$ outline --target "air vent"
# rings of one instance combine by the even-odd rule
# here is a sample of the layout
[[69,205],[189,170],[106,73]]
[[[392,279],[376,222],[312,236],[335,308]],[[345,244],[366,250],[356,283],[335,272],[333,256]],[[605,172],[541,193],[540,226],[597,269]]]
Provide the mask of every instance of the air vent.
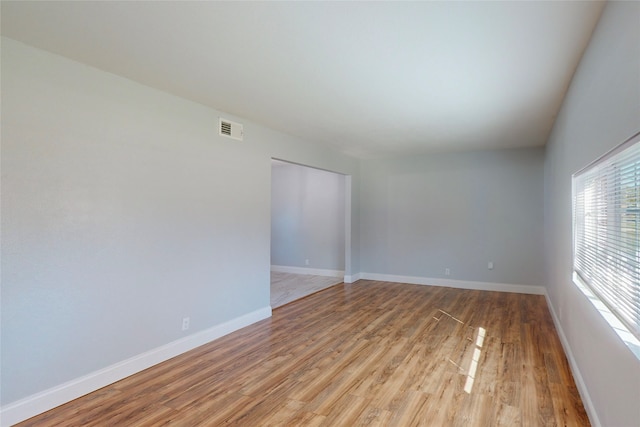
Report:
[[243,139],[243,125],[238,123],[234,122],[221,118],[219,120],[219,135],[242,141]]

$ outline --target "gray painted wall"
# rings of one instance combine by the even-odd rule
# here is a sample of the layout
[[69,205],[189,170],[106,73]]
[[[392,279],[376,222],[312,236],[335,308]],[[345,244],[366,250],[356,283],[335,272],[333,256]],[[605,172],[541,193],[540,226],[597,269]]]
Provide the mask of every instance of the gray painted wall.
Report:
[[572,282],[572,238],[571,175],[632,135],[640,129],[640,2],[608,2],[575,75],[553,129],[547,148],[545,167],[545,248],[549,297],[558,317],[601,424],[605,426],[626,426],[637,425],[640,415],[640,363]]
[[[519,149],[509,150],[447,153],[389,159],[363,161],[361,167],[362,184],[361,205],[361,242],[362,272],[373,273],[539,286],[544,284],[543,247],[543,149]],[[489,260],[494,262],[494,270],[487,269]],[[450,268],[451,276],[445,277],[445,268]]]
[[[1,311],[2,405],[38,392],[185,336],[180,329],[181,317],[191,316],[191,334],[269,305],[271,157],[353,175],[351,212],[351,266],[345,274],[360,272],[440,277],[449,266],[452,279],[535,285],[547,283],[550,297],[602,425],[634,425],[640,415],[636,399],[640,390],[640,364],[571,282],[571,174],[638,130],[640,115],[639,3],[609,2],[576,74],[552,133],[546,153],[542,208],[542,150],[513,150],[441,154],[411,158],[358,161],[338,153],[232,116],[246,125],[244,143],[221,138],[215,132],[219,112],[63,58],[2,38],[2,292]],[[542,275],[542,215],[544,211],[546,281]],[[488,260],[495,261],[495,270],[485,268]]]
[[[188,335],[180,330],[183,315],[191,318],[189,333],[195,333],[269,306],[271,157],[352,175],[357,189],[358,161],[333,151],[225,114],[226,118],[245,123],[244,143],[217,136],[218,112],[79,63],[2,38],[2,202],[1,401],[3,405],[47,389]],[[353,222],[357,222],[358,207],[351,206]],[[357,248],[358,234],[350,236]],[[349,255],[358,261],[358,252]]]
[[[339,174],[288,163],[274,161],[272,170],[271,241],[271,265],[313,268],[344,271],[345,265],[345,177]],[[304,263],[308,258],[309,264]]]

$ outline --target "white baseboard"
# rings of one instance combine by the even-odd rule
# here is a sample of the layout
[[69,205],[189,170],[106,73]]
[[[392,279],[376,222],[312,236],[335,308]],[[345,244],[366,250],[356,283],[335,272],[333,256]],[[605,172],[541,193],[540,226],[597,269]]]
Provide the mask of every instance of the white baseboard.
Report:
[[344,271],[312,268],[304,267],[285,266],[277,265],[271,265],[271,271],[278,272],[297,274],[314,275],[330,277],[344,277]]
[[10,426],[101,388],[162,362],[247,326],[271,316],[271,307],[265,307],[252,312],[156,348],[102,369],[52,388],[3,406],[0,410],[0,427]]
[[350,275],[345,275],[343,281],[345,283],[353,283],[361,279],[361,273],[356,273],[358,274]]
[[465,289],[506,292],[531,294],[540,295],[546,295],[545,288],[541,286],[509,284],[469,281],[463,281],[450,279],[432,278],[410,276],[392,275],[372,273],[360,273],[360,279],[413,284],[449,287]]
[[602,427],[594,406],[585,383],[573,354],[572,350],[562,328],[560,321],[556,314],[554,307],[547,293],[545,291],[545,296],[553,321],[569,363],[575,382],[591,423],[595,427]]

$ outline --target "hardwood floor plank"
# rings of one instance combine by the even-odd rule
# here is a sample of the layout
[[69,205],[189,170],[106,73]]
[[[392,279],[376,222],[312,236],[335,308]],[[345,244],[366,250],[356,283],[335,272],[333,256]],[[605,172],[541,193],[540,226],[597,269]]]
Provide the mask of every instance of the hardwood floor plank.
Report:
[[553,401],[554,417],[557,425],[562,426],[578,427],[579,426],[588,425],[589,421],[585,412],[579,410],[580,406],[579,397],[577,390],[573,390],[565,385],[552,383],[550,384],[551,394]]
[[366,281],[353,284],[341,284],[276,309],[272,317],[179,356],[20,424],[20,426],[79,426],[96,425],[159,426],[232,425],[269,426],[351,426],[355,425],[450,426],[505,426],[548,425],[589,426],[589,422],[543,297],[538,296]]
[[390,425],[404,426],[415,425],[423,425],[427,419],[422,412],[428,403],[429,396],[421,391],[410,391],[404,394],[403,393],[403,398],[393,412],[390,421]]
[[276,402],[269,413],[264,414],[262,420],[260,420],[259,425],[271,426],[294,425],[290,422],[305,408],[306,403],[289,399],[283,399],[279,402]]
[[372,426],[370,427],[386,426],[390,425],[390,421],[392,414],[391,412],[386,410],[382,410],[376,407],[370,407],[361,414],[359,418],[355,422],[354,426]]
[[323,421],[322,426],[332,427],[337,425],[342,426],[352,426],[356,424],[356,421],[364,411],[368,404],[368,400],[359,396],[355,396],[351,394],[347,394],[340,397],[335,403],[333,408]]

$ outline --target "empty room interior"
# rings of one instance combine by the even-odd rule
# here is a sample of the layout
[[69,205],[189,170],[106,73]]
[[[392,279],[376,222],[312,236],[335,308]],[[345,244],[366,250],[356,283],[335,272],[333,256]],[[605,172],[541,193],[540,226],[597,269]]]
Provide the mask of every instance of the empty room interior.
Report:
[[142,2],[1,1],[1,249],[0,426],[310,425],[471,426],[551,425],[633,427],[640,419],[640,2],[613,1],[431,2]]

